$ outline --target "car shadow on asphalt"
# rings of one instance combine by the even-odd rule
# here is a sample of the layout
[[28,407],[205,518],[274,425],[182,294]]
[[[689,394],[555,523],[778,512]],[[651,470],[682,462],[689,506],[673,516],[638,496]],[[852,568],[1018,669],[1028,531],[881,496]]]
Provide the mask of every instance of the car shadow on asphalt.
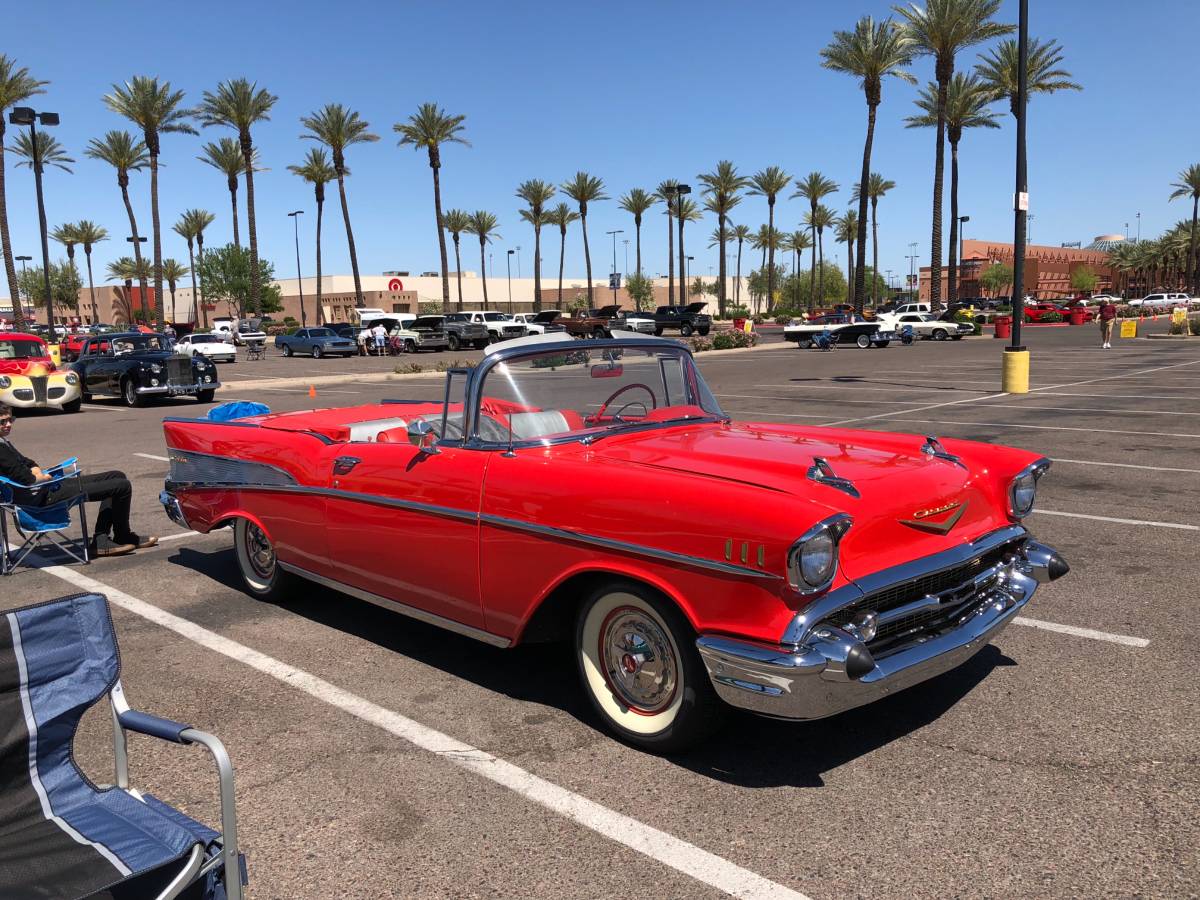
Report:
[[[828,719],[805,723],[776,720],[734,711],[728,725],[694,751],[672,757],[673,763],[704,777],[746,788],[824,786],[823,774],[881,748],[933,722],[959,703],[997,667],[1018,665],[994,646],[988,646],[956,669],[893,696]],[[531,644],[504,651],[319,586],[305,585],[283,604],[271,605],[247,599],[240,611],[230,609],[219,618],[225,624],[244,619],[296,615],[419,662],[514,700],[557,708],[604,735],[604,729],[585,698],[576,675],[573,654],[566,643]],[[232,549],[205,552],[181,546],[169,562],[207,576],[232,591],[243,592]],[[211,602],[199,601],[196,610],[176,609],[177,614],[201,622],[212,613]]]

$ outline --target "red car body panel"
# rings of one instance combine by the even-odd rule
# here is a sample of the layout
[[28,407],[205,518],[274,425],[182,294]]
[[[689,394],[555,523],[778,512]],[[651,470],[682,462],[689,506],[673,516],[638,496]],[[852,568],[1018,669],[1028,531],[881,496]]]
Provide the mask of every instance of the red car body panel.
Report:
[[41,352],[36,356],[14,359],[0,359],[0,374],[17,375],[28,375],[37,371],[46,373],[55,371],[55,366],[48,350],[46,342],[36,335],[16,332],[0,332],[0,339],[17,342],[32,342],[40,345]]

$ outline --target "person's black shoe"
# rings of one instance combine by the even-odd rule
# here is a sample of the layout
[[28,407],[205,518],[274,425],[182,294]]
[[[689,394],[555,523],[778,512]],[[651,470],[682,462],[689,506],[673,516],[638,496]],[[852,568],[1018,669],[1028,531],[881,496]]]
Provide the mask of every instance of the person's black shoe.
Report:
[[121,543],[114,541],[105,535],[98,535],[89,547],[89,558],[100,558],[124,555],[132,552],[136,549],[136,545],[132,543]]

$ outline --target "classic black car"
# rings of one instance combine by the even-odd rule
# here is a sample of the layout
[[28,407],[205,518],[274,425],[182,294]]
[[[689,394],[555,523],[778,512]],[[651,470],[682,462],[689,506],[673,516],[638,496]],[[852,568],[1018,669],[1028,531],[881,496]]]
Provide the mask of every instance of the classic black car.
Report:
[[837,336],[837,342],[839,346],[854,344],[863,349],[887,347],[890,342],[898,339],[898,335],[889,327],[885,328],[878,322],[857,320],[852,316],[837,314],[817,316],[804,322],[795,320],[784,328],[784,340],[797,343],[801,350],[812,346],[815,336],[827,331]]
[[677,306],[659,306],[653,316],[655,324],[655,335],[661,335],[665,329],[678,329],[683,337],[689,336],[694,332],[704,337],[709,333],[711,326],[711,317],[703,312],[706,305],[704,302],[694,302],[681,307]]
[[78,359],[70,366],[79,376],[85,401],[95,396],[118,396],[130,407],[140,407],[153,397],[195,396],[202,403],[212,402],[216,390],[220,385],[216,364],[201,356],[185,356],[168,350],[168,341],[163,335],[154,333],[124,332],[89,337],[83,344]]

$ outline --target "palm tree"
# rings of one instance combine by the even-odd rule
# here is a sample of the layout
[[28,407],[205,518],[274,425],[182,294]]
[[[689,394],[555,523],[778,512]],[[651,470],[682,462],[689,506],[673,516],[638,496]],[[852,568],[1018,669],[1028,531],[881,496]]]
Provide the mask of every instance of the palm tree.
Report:
[[[877,210],[879,199],[896,186],[894,182],[873,171],[868,181],[867,195],[871,209],[871,224],[873,257],[872,272],[878,274],[878,249]],[[877,290],[878,280],[873,278],[870,290],[872,304],[878,304]],[[860,184],[855,183],[851,201],[860,202]],[[955,244],[956,226],[952,223],[951,244]],[[952,206],[955,193],[956,180],[952,178]],[[954,255],[951,259],[951,280],[953,280]]]
[[99,322],[94,285],[91,254],[95,244],[109,239],[107,230],[88,220],[82,220],[74,226],[78,242],[82,245],[84,251],[87,264],[89,288],[93,323]]
[[182,107],[183,91],[172,91],[169,81],[160,83],[157,77],[136,76],[122,85],[113,85],[113,92],[102,98],[107,106],[142,129],[144,141],[149,158],[153,244],[155,303],[156,321],[160,328],[164,325],[162,296],[161,245],[161,233],[158,198],[158,157],[160,153],[160,135],[164,133],[179,133],[196,134],[195,129],[186,121],[192,112]]
[[178,281],[187,275],[191,269],[174,259],[169,258],[162,260],[163,277],[167,284],[171,299],[173,320],[178,321],[178,315],[175,309],[175,294]]
[[749,226],[742,224],[731,224],[729,234],[730,238],[736,240],[738,248],[737,253],[735,291],[735,304],[740,306],[741,272],[741,264],[743,245],[746,240],[750,238],[751,234]]
[[[958,162],[958,146],[965,128],[1000,128],[996,114],[987,108],[995,98],[994,92],[975,74],[956,73],[951,80],[946,99],[945,114],[946,136],[951,148],[951,220],[948,253],[947,299],[953,303],[957,298],[958,190],[959,175]],[[934,127],[937,123],[937,85],[928,82],[914,102],[922,113],[906,118],[906,127]]]
[[[129,132],[112,130],[102,139],[92,138],[84,152],[87,157],[107,162],[117,170],[117,180],[129,221],[136,270],[140,273],[145,273],[146,269],[142,264],[141,243],[135,216],[129,195],[129,172],[145,169],[150,161],[144,141],[135,138]],[[146,279],[140,279],[139,285],[142,302],[146,302],[148,296]]]
[[1200,164],[1192,164],[1178,175],[1179,180],[1171,185],[1175,189],[1170,196],[1171,200],[1190,196],[1193,200],[1193,210],[1189,235],[1187,265],[1187,283],[1193,295],[1200,294],[1200,280],[1197,276],[1197,268],[1196,264],[1198,211],[1200,207]]
[[642,273],[642,260],[640,240],[640,232],[642,224],[643,216],[659,199],[658,195],[646,191],[640,188],[634,188],[620,198],[619,205],[622,210],[627,212],[634,216],[636,244],[636,271],[640,276]]
[[[75,161],[68,156],[60,143],[45,131],[38,132],[33,136],[23,131],[18,133],[10,150],[20,159],[16,166],[31,168],[39,178],[44,173],[47,166],[53,166],[69,173],[73,170],[68,166]],[[47,234],[47,221],[42,194],[38,193],[38,211],[41,235]],[[46,305],[47,309],[47,325],[54,325],[54,302],[48,296]],[[14,310],[21,305],[15,298],[13,304]],[[71,252],[73,266],[73,246]],[[76,297],[76,309],[79,304]]]
[[442,313],[450,312],[450,300],[447,256],[441,200],[439,171],[441,166],[440,145],[446,143],[455,143],[471,146],[460,134],[465,115],[449,115],[434,103],[423,103],[406,123],[398,123],[393,126],[394,131],[402,135],[399,146],[412,145],[415,150],[426,149],[433,179],[436,225],[440,256],[442,283]]
[[[1027,69],[1027,97],[1036,94],[1048,94],[1063,90],[1083,90],[1080,85],[1070,80],[1071,73],[1059,67],[1063,61],[1062,47],[1053,39],[1043,42],[1034,37],[1028,41]],[[976,66],[976,71],[995,99],[1008,98],[1011,113],[1016,117],[1019,68],[1019,48],[1016,40],[1007,39],[998,43]]]
[[189,209],[182,214],[178,222],[173,226],[173,230],[186,240],[189,252],[189,269],[191,276],[193,291],[193,312],[192,321],[198,327],[201,322],[201,312],[203,308],[203,327],[208,328],[207,311],[203,306],[197,286],[197,275],[194,252],[194,244],[199,241],[202,249],[202,231],[215,220],[215,215],[203,209]]
[[498,226],[498,222],[494,214],[486,211],[480,210],[470,215],[467,232],[477,236],[480,244],[481,267],[483,283],[483,309],[488,310],[487,276],[485,250],[486,252],[486,245],[494,239],[501,237],[495,230]]
[[[927,0],[924,8],[915,5],[893,7],[905,20],[903,29],[918,54],[934,57],[937,88],[936,119],[936,142],[931,243],[931,309],[937,311],[941,306],[942,239],[942,209],[946,116],[949,88],[954,72],[955,56],[961,50],[1013,32],[1013,26],[991,21],[1001,6],[1000,0]],[[864,166],[862,180],[866,182],[870,166]],[[865,217],[865,210],[860,207],[860,217]]]
[[13,299],[14,323],[18,329],[23,327],[24,318],[8,224],[6,196],[4,149],[7,117],[5,113],[10,106],[14,106],[37,94],[44,93],[43,87],[50,82],[36,80],[30,76],[27,68],[17,66],[14,60],[0,52],[0,244],[10,295]]
[[251,127],[260,122],[269,121],[269,113],[278,98],[243,77],[219,83],[215,92],[204,91],[200,105],[195,112],[204,127],[221,126],[232,128],[237,132],[243,163],[243,169],[246,185],[246,199],[250,260],[250,304],[255,311],[261,313],[261,290],[256,227],[254,183],[255,158]]
[[337,180],[348,244],[356,296],[356,308],[362,308],[364,304],[355,244],[349,215],[344,183],[345,175],[349,173],[345,163],[345,149],[355,144],[378,141],[378,136],[369,132],[369,123],[359,117],[358,113],[336,103],[327,105],[317,112],[300,120],[302,124],[308,131],[300,137],[318,141],[326,146],[332,154],[332,162]]
[[[781,167],[771,166],[758,172],[750,179],[751,188],[748,194],[766,197],[769,211],[768,226],[770,233],[775,233],[774,222],[774,206],[777,195],[785,190],[791,182],[791,177]],[[768,242],[768,271],[767,312],[771,310],[774,300],[774,279],[775,275],[774,260],[775,242]]]
[[[63,245],[66,250],[70,266],[77,274],[77,268],[75,262],[75,245],[80,241],[74,224],[68,223],[59,226],[50,232],[50,237]],[[78,297],[75,299],[75,311],[76,317],[82,319]]]
[[325,199],[325,185],[336,178],[336,173],[331,164],[325,150],[321,148],[310,148],[301,165],[288,165],[288,170],[313,186],[317,213],[316,225],[316,304],[318,325],[323,324],[322,298],[322,265],[321,242],[323,215],[323,206]]
[[685,196],[677,202],[675,219],[679,224],[679,246],[680,264],[679,297],[681,306],[687,306],[689,294],[689,285],[686,284],[687,272],[685,268],[686,259],[684,252],[683,228],[685,223],[701,221],[702,214],[696,202]]
[[589,308],[594,306],[594,286],[592,282],[592,272],[586,222],[588,203],[609,199],[603,192],[603,180],[580,170],[572,179],[561,186],[561,191],[577,203],[583,236]]
[[[761,268],[765,269],[768,264],[768,258],[773,259],[775,250],[779,249],[782,241],[782,233],[764,224],[750,237],[752,248],[762,252],[762,259]],[[771,302],[768,297],[768,313],[771,307]]]
[[[804,221],[814,231],[817,246],[818,262],[818,272],[817,283],[820,294],[820,305],[824,306],[825,292],[825,287],[823,279],[823,230],[834,225],[835,217],[832,211],[822,204],[818,204],[815,210],[805,214]],[[810,294],[810,310],[816,303],[816,294]]]
[[231,198],[233,233],[233,240],[236,247],[241,248],[239,231],[237,201],[238,179],[244,169],[245,164],[240,145],[234,138],[224,137],[217,142],[205,144],[198,159],[224,173]]
[[458,209],[452,209],[445,212],[443,216],[443,224],[446,230],[450,232],[453,240],[456,260],[456,272],[458,293],[457,308],[461,312],[463,308],[462,283],[462,269],[460,251],[460,237],[463,232],[469,232],[470,216],[466,211]]
[[809,232],[798,228],[787,238],[787,248],[793,252],[793,292],[791,301],[794,308],[798,302],[798,292],[799,286],[796,278],[797,260],[802,260],[803,252],[813,247],[813,243]]
[[[807,199],[810,205],[809,216],[816,215],[817,208],[823,198],[836,192],[839,187],[836,182],[817,171],[813,171],[803,179],[796,179],[796,192],[792,195],[792,199],[799,198]],[[817,268],[816,263],[816,243],[815,238],[811,243],[810,282],[810,298],[815,297]]]
[[733,163],[727,160],[720,160],[714,172],[697,175],[698,179],[705,189],[705,208],[718,216],[719,250],[718,306],[720,316],[724,317],[726,305],[726,282],[727,276],[725,250],[728,217],[731,210],[741,202],[739,192],[747,187],[749,183],[748,179],[739,175]]
[[534,265],[534,312],[542,310],[540,230],[542,226],[548,223],[546,205],[555,193],[555,186],[539,180],[532,179],[524,182],[517,189],[516,196],[528,204],[530,208],[520,211],[521,218],[533,226],[535,234]]
[[[836,241],[847,245],[848,262],[847,277],[848,284],[854,284],[856,276],[854,248],[854,243],[857,238],[858,224],[858,215],[856,210],[850,209],[834,221]],[[874,295],[874,286],[876,282],[873,269],[872,278],[872,295]],[[862,266],[864,262],[860,260],[858,265]],[[805,234],[803,231],[796,234]]]
[[[863,89],[868,110],[868,121],[859,183],[868,183],[877,110],[881,101],[883,78],[890,76],[912,84],[915,80],[905,68],[910,64],[914,46],[907,32],[896,27],[890,19],[877,23],[868,15],[857,20],[853,31],[835,31],[833,42],[821,51],[822,67],[858,78]],[[859,197],[857,255],[860,262],[866,255],[867,195],[863,194]],[[855,278],[854,294],[856,310],[861,314],[865,297],[865,273],[861,264]],[[934,205],[940,211],[940,198]],[[940,229],[940,218],[936,227]]]
[[[667,218],[668,230],[668,305],[675,305],[674,283],[675,279],[674,256],[674,217],[677,198],[676,189],[679,183],[673,179],[668,179],[661,182],[656,189],[655,193],[658,198],[664,201],[665,207],[664,214]],[[681,272],[680,278],[684,277]]]
[[[119,304],[118,315],[124,317],[126,323],[132,325],[137,318],[132,299],[132,283],[135,279],[144,285],[149,277],[149,267],[144,260],[131,259],[130,257],[121,257],[107,265],[107,273],[110,279],[118,279],[124,282],[125,292],[119,295]],[[141,299],[144,308],[146,301],[146,294],[142,292]]]
[[579,218],[579,214],[570,209],[569,205],[565,203],[560,203],[547,213],[547,223],[558,227],[560,231],[560,261],[558,277],[557,308],[562,309],[563,298],[562,293],[565,252],[565,243],[568,226]]

